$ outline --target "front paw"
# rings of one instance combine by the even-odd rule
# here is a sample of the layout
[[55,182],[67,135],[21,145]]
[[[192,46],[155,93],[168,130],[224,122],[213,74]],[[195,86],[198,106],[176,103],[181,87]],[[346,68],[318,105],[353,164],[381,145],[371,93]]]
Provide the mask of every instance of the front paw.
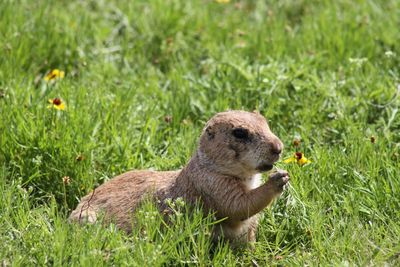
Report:
[[277,171],[271,174],[269,179],[268,182],[276,191],[280,193],[285,189],[288,184],[290,179],[289,176],[288,172],[283,170],[277,170]]

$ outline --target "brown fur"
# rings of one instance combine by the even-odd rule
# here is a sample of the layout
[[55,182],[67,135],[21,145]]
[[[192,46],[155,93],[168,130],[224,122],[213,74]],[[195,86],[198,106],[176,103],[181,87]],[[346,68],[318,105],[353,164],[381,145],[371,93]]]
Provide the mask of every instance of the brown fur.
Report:
[[[185,168],[179,171],[131,171],[120,175],[105,183],[83,198],[70,217],[70,220],[95,222],[100,212],[105,214],[106,219],[112,219],[122,229],[129,232],[131,228],[131,215],[146,194],[151,193],[159,201],[161,211],[166,207],[165,200],[181,197],[188,203],[194,203],[199,200],[206,211],[215,212],[217,218],[227,218],[215,230],[215,237],[223,236],[232,241],[250,242],[255,240],[256,229],[258,224],[258,213],[267,206],[282,192],[284,186],[289,180],[288,172],[278,171],[270,175],[270,179],[262,185],[259,173],[272,168],[272,164],[277,161],[284,145],[270,130],[265,118],[259,114],[242,111],[229,111],[216,114],[206,125],[200,138],[199,147]],[[247,133],[245,138],[234,136],[234,130],[239,128],[243,136],[243,128]]]

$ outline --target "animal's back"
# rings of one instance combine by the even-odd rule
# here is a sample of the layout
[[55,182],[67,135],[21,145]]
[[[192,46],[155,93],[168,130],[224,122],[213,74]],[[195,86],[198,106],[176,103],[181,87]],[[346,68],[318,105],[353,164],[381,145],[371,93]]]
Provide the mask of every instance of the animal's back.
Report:
[[178,175],[180,171],[149,171],[130,171],[122,174],[108,181],[94,190],[94,191],[83,197],[76,209],[71,214],[69,219],[72,221],[87,222],[94,223],[98,218],[99,214],[104,214],[104,219],[108,221],[115,221],[118,227],[124,229],[129,232],[131,227],[131,216],[134,210],[140,203],[143,198],[149,193],[155,192],[171,186]]

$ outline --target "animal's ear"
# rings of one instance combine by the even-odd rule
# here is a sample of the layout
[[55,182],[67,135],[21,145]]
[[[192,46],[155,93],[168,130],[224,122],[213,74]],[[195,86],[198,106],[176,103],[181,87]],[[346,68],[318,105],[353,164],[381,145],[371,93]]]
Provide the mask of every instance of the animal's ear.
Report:
[[213,139],[215,136],[215,132],[213,130],[211,126],[208,126],[205,130],[206,133],[209,140]]

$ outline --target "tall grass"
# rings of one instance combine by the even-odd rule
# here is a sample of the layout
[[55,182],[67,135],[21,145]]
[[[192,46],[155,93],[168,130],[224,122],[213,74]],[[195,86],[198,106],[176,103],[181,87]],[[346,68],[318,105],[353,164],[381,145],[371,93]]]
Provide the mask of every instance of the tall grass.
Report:
[[[399,265],[400,155],[399,79],[400,5],[398,1],[312,1],[232,1],[226,4],[203,0],[189,1],[166,0],[136,1],[53,1],[3,0],[0,5],[0,259],[5,266],[14,265],[234,265]],[[271,208],[264,211],[254,250],[234,251],[224,242],[214,245],[209,242],[209,231],[214,218],[197,210],[192,216],[179,215],[172,226],[164,227],[152,204],[145,205],[137,214],[140,227],[129,236],[108,225],[77,226],[68,224],[66,218],[81,197],[103,182],[126,170],[153,168],[159,170],[178,169],[186,163],[195,149],[202,126],[214,113],[228,109],[258,110],[269,119],[271,128],[286,145],[283,157],[290,157],[295,150],[292,139],[301,138],[301,149],[313,162],[306,166],[277,164],[291,173],[291,187]],[[48,83],[42,78],[54,68],[66,71],[66,78]],[[66,111],[48,110],[48,98],[60,97],[66,104]],[[64,176],[70,177],[70,183],[63,183]]]

